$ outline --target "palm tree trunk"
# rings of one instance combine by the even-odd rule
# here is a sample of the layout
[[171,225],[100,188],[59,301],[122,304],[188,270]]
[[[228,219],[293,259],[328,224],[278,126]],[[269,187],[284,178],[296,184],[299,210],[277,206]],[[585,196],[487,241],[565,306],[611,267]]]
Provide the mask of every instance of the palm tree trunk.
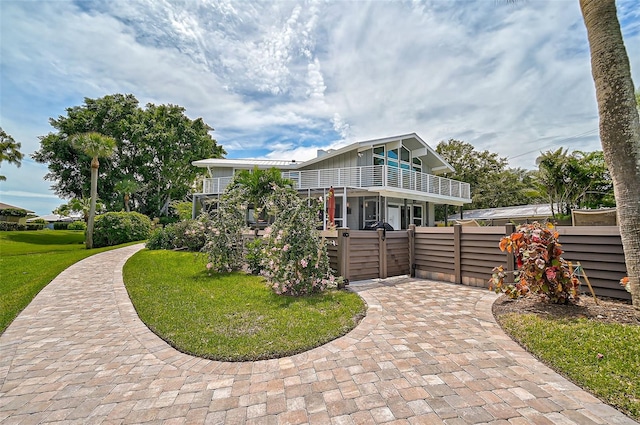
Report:
[[89,215],[86,232],[85,245],[87,249],[93,249],[93,236],[95,213],[96,209],[97,193],[97,186],[98,174],[99,162],[97,157],[93,157],[91,164],[91,189],[90,208]]
[[640,121],[636,104],[629,62],[616,13],[615,0],[579,0],[588,36],[591,54],[592,73],[595,84],[600,120],[600,134],[605,160],[612,177],[617,208],[617,212],[628,277],[630,282],[633,304],[640,316]]
[[124,196],[124,200],[125,208],[126,212],[130,212],[129,202],[130,200],[130,195],[127,193],[126,192]]

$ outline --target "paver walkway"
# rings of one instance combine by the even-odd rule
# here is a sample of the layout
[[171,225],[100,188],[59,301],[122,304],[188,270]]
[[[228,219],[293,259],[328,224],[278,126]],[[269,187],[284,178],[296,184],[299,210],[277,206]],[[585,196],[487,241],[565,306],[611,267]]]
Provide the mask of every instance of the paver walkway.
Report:
[[369,303],[368,315],[352,333],[326,345],[293,357],[257,362],[229,363],[204,360],[177,352],[149,331],[137,318],[122,282],[122,266],[141,246],[135,246],[102,253],[84,260],[64,271],[36,297],[0,338],[0,424],[71,423],[200,424],[204,423],[291,424],[381,424],[469,424],[633,424],[637,423],[582,390],[541,364],[508,338],[495,323],[490,311],[495,295],[484,290],[424,280],[401,279],[351,286]]

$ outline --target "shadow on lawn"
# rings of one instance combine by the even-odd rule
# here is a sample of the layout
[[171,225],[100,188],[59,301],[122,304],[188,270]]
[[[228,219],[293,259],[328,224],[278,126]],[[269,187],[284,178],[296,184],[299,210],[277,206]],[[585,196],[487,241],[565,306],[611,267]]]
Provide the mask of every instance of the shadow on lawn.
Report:
[[56,231],[35,231],[33,232],[12,232],[14,233],[4,235],[4,239],[14,242],[24,243],[38,245],[65,245],[84,244],[84,231],[76,231],[72,234],[61,235],[54,232]]

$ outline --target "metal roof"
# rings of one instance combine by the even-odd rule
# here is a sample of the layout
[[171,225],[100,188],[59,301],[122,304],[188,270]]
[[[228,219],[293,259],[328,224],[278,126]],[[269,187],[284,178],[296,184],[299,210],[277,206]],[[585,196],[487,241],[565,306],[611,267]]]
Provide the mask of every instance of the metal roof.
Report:
[[255,159],[237,159],[215,158],[210,158],[192,162],[194,166],[205,167],[210,166],[233,167],[240,167],[252,168],[256,166],[259,168],[284,167],[288,167],[292,165],[301,163],[294,160],[277,160]]
[[[538,218],[552,217],[552,213],[550,204],[535,204],[531,205],[528,205],[505,207],[485,209],[467,210],[463,211],[463,219],[479,219],[483,220],[496,219],[523,218]],[[460,213],[448,217],[449,220],[453,220],[460,219]]]

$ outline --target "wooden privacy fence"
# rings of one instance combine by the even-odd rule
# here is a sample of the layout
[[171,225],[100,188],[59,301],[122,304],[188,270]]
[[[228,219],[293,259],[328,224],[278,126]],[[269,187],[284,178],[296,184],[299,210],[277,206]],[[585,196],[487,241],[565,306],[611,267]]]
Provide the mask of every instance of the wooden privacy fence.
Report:
[[[467,227],[458,225],[451,227],[415,227],[402,231],[356,231],[344,228],[333,231],[322,232],[327,244],[331,266],[339,275],[350,281],[407,275],[473,286],[487,287],[494,267],[501,265],[508,271],[514,271],[515,262],[512,254],[500,251],[499,242],[503,236],[511,234],[515,229],[514,225],[486,227]],[[626,274],[623,251],[618,228],[614,226],[588,227],[557,227],[564,252],[563,257],[574,264],[579,261],[583,267],[597,295],[625,299],[630,299],[630,294],[618,283]],[[586,284],[581,289],[587,291]]]

